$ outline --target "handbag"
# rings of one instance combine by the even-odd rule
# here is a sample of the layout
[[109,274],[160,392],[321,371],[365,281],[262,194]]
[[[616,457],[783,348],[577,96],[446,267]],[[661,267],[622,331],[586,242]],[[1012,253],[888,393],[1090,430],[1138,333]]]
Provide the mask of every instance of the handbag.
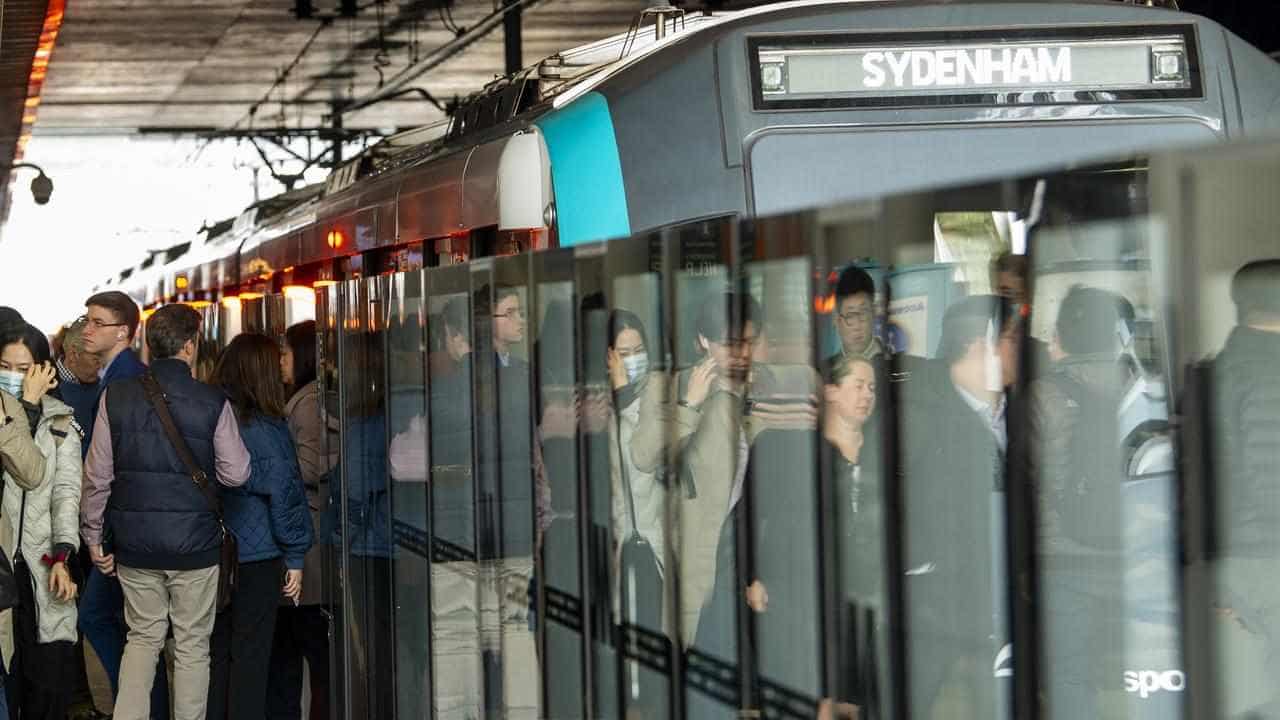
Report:
[[143,387],[164,428],[166,434],[194,483],[205,497],[216,516],[222,537],[219,567],[217,601],[217,608],[220,612],[229,605],[238,580],[238,546],[235,536],[228,531],[225,524],[221,498],[211,489],[208,476],[198,465],[185,440],[180,433],[169,410],[165,394],[153,374],[148,371],[140,377]]
[[622,430],[620,413],[614,413],[617,418],[616,433],[622,484],[631,527],[624,538],[620,548],[619,566],[621,586],[620,606],[623,624],[654,630],[662,628],[662,612],[664,603],[663,586],[663,576],[657,554],[649,542],[639,531],[633,491],[630,480],[628,463],[621,443]]

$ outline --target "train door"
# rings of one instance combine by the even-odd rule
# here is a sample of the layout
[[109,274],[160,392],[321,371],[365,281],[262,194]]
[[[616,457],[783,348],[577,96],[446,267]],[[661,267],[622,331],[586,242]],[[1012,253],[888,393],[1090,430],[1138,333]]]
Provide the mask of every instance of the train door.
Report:
[[431,633],[430,538],[432,531],[428,514],[427,394],[426,371],[428,358],[425,333],[427,321],[424,311],[423,273],[419,270],[394,274],[386,279],[388,324],[386,333],[388,392],[387,408],[392,535],[394,542],[392,561],[395,643],[395,717],[425,719],[433,716],[431,709]]
[[428,496],[431,536],[430,629],[431,667],[434,695],[430,703],[435,717],[444,720],[463,720],[484,717],[480,603],[482,583],[477,532],[478,509],[473,436],[472,363],[470,357],[473,342],[471,278],[465,264],[427,269],[428,356],[426,362],[430,397],[427,406],[429,415],[427,456],[430,467]]
[[347,640],[347,717],[389,718],[394,714],[392,630],[392,553],[387,465],[386,402],[387,361],[386,346],[388,280],[384,277],[354,279],[343,284],[342,302],[345,320],[340,341],[341,360],[339,382],[341,390],[342,446],[341,475],[337,493],[340,507],[342,549],[345,565],[344,612],[340,620]]
[[545,523],[535,569],[538,604],[535,618],[541,643],[540,657],[544,666],[556,671],[542,673],[544,716],[569,719],[586,717],[584,686],[584,629],[582,532],[579,518],[587,517],[580,486],[584,464],[579,455],[580,354],[576,351],[579,325],[578,298],[586,293],[581,277],[575,293],[574,251],[566,249],[533,254],[529,309],[530,331],[536,339],[531,359],[536,388],[535,403],[543,470],[550,497],[550,517]]

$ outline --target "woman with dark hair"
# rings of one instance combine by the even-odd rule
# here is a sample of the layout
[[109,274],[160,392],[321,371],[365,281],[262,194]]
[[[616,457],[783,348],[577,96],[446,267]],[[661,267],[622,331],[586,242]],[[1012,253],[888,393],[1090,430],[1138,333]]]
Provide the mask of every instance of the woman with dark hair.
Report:
[[20,399],[33,434],[32,440],[46,459],[43,477],[31,484],[4,472],[3,506],[0,511],[6,521],[0,536],[0,545],[11,559],[21,601],[12,613],[12,656],[4,658],[11,674],[8,685],[9,705],[23,718],[64,718],[67,713],[77,631],[76,583],[72,579],[69,562],[79,548],[79,510],[82,467],[79,433],[74,426],[72,409],[49,392],[58,385],[47,338],[36,328],[26,324],[20,333],[12,332],[0,352],[0,390]]
[[[278,610],[272,652],[267,717],[277,720],[300,720],[304,657],[309,670],[310,686],[310,720],[326,720],[328,716],[328,656],[327,625],[322,610],[324,580],[321,550],[318,543],[306,554],[303,576],[307,578],[298,606],[286,601]],[[289,398],[284,408],[290,434],[296,450],[307,501],[313,523],[317,529],[328,499],[328,474],[335,463],[338,444],[337,427],[331,426],[321,398],[316,361],[317,334],[315,321],[304,321],[286,329],[280,362],[281,375]]]
[[272,637],[281,593],[295,603],[301,598],[304,558],[313,541],[313,529],[304,494],[297,456],[285,419],[284,385],[280,370],[280,350],[274,341],[261,334],[242,334],[227,346],[215,371],[216,382],[226,392],[238,420],[243,441],[250,454],[251,470],[248,482],[242,487],[222,490],[225,522],[238,541],[239,575],[230,607],[218,614],[211,640],[211,662],[207,718],[214,720],[265,717]]

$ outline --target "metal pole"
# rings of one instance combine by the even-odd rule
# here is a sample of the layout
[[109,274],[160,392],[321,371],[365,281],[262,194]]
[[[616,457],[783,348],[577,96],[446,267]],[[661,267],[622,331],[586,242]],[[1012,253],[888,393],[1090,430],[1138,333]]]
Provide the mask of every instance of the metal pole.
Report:
[[510,76],[523,69],[522,48],[522,9],[515,0],[506,0],[506,5],[510,8],[503,17],[505,64],[505,73]]

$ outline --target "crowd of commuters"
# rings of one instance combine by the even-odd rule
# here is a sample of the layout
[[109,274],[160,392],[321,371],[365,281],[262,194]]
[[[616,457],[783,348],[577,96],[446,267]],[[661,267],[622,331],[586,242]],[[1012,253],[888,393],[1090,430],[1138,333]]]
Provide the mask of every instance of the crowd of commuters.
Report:
[[[310,668],[310,718],[328,717],[329,649],[318,544],[342,543],[351,587],[363,588],[362,640],[350,662],[370,671],[369,716],[384,716],[395,701],[392,599],[393,537],[388,480],[431,484],[433,677],[436,706],[463,716],[498,698],[516,717],[540,704],[533,666],[555,662],[556,642],[537,647],[532,638],[553,592],[579,581],[583,566],[603,599],[593,600],[593,620],[680,648],[691,678],[686,717],[719,718],[731,697],[754,706],[813,696],[822,719],[884,712],[889,585],[898,586],[912,715],[998,717],[1012,672],[1004,530],[1008,483],[1027,482],[1035,499],[1042,611],[1055,670],[1045,685],[1050,700],[1095,717],[1124,670],[1126,514],[1122,492],[1134,451],[1120,424],[1128,391],[1146,370],[1136,356],[1137,311],[1124,294],[1080,283],[1058,291],[1042,339],[1028,338],[1031,291],[1025,257],[1005,254],[991,264],[991,293],[963,296],[941,311],[927,357],[898,351],[886,342],[883,288],[865,269],[846,265],[833,280],[826,343],[806,361],[771,345],[765,306],[745,285],[711,289],[681,322],[692,352],[677,349],[645,308],[611,307],[600,293],[544,305],[537,342],[528,342],[524,290],[498,285],[452,296],[428,318],[429,353],[421,369],[389,368],[381,338],[355,336],[343,357],[372,381],[344,395],[342,434],[319,381],[316,323],[291,326],[281,340],[244,333],[220,348],[203,338],[200,313],[182,304],[157,308],[145,325],[148,364],[136,354],[139,308],[119,292],[90,297],[84,315],[50,340],[9,308],[0,308],[0,457],[3,461],[0,538],[22,598],[0,621],[6,707],[10,717],[94,717],[81,645],[86,639],[111,679],[116,718],[301,718],[304,668]],[[1222,611],[1272,639],[1280,604],[1266,579],[1274,565],[1274,504],[1266,481],[1278,471],[1280,264],[1263,260],[1240,269],[1231,285],[1240,323],[1210,368],[1224,482],[1234,489]],[[852,651],[834,658],[836,685],[820,684],[818,577],[834,579],[834,630]],[[625,663],[618,696],[643,717],[665,712],[667,684]],[[742,691],[715,673],[749,655],[770,687]],[[398,421],[397,373],[430,386],[407,422]],[[585,567],[572,560],[585,507],[595,551]],[[809,551],[821,531],[838,550],[831,568]],[[236,583],[226,586],[225,537],[235,538]],[[496,617],[496,632],[459,639]],[[597,495],[579,504],[583,472]],[[634,642],[602,631],[603,642]],[[171,634],[172,676],[164,659]]]
[[[11,561],[18,597],[0,617],[0,656],[4,662],[0,717],[51,720],[108,717],[94,706],[85,660],[86,640],[110,681],[115,719],[302,718],[303,658],[311,670],[310,719],[328,717],[327,627],[317,610],[322,574],[314,557],[315,521],[331,462],[315,393],[315,324],[291,327],[284,347],[262,334],[242,334],[221,351],[203,337],[200,313],[182,303],[159,308],[147,319],[143,343],[140,308],[123,293],[107,292],[89,297],[84,316],[65,326],[51,340],[10,308],[0,308],[0,395],[4,419],[0,434],[4,489],[0,505],[0,548]],[[148,364],[134,349],[145,343]]]

